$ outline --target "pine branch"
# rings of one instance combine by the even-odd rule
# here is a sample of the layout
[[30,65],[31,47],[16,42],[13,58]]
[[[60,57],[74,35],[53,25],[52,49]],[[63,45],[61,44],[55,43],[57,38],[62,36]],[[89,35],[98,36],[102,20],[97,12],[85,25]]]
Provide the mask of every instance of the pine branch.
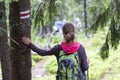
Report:
[[57,10],[57,5],[56,0],[45,0],[43,1],[38,1],[35,3],[33,5],[31,9],[32,11],[33,22],[35,26],[36,29],[36,27],[45,26],[47,24],[48,24],[53,20],[57,13],[56,14]]
[[93,23],[90,29],[91,31],[92,29],[95,33],[98,29],[102,29],[107,25],[108,25],[110,20],[113,18],[115,9],[114,8],[113,2],[111,2],[111,3],[107,9],[103,12],[98,15],[96,19]]
[[120,11],[119,6],[120,8],[120,4],[119,0],[113,0],[109,6],[103,13],[99,14],[96,20],[93,24],[91,28],[90,29],[96,32],[99,28],[102,29],[107,26],[108,26],[109,23],[109,28],[106,38],[105,42],[102,47],[100,51],[100,55],[102,59],[105,59],[109,57],[109,50],[113,48],[113,49],[117,49],[118,44],[119,46],[120,40],[120,23],[119,25],[120,21]]

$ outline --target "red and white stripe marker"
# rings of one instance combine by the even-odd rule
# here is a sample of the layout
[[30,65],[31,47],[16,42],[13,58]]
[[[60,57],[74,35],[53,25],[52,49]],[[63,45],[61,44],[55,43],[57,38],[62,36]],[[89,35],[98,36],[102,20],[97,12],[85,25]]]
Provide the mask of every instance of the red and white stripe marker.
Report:
[[21,11],[20,14],[20,19],[25,19],[30,17],[30,10],[26,10],[28,11]]

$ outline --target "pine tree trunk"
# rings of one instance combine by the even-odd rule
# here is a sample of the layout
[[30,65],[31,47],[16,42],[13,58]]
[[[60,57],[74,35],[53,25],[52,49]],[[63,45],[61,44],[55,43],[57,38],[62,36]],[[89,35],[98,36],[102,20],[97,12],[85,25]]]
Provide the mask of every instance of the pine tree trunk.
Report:
[[[88,28],[87,17],[87,10],[86,12],[87,3],[86,2],[88,1],[84,0],[84,23],[85,29],[87,28]],[[85,30],[85,35],[88,37],[88,34],[86,30]]]
[[[30,0],[19,0],[19,8],[20,14],[19,21],[21,29],[20,28],[21,32],[20,30],[21,34],[20,36],[19,36],[21,40],[21,36],[26,36],[30,38],[31,25],[30,10]],[[19,64],[22,65],[18,67],[22,69],[20,70],[19,71],[21,75],[21,79],[19,80],[31,80],[31,58],[30,49],[28,48],[24,45],[20,46],[22,47],[22,51],[20,48],[20,50],[22,54],[20,59],[21,63]],[[22,57],[23,55],[23,59]],[[24,65],[23,63],[24,61]],[[24,74],[24,78],[23,76]]]
[[7,28],[6,23],[5,8],[5,2],[0,2],[0,32],[1,30],[0,39],[0,51],[1,61],[2,75],[2,80],[12,80],[11,77],[11,69],[10,58],[10,54],[8,46],[8,45],[7,41],[8,43],[7,35]]
[[[27,36],[30,37],[30,20],[29,18],[22,20],[20,18],[20,14],[21,8],[23,8],[27,6],[23,6],[21,2],[20,4],[20,0],[19,2],[14,2],[10,3],[10,34],[11,38],[15,40],[16,42],[11,41],[11,46],[13,49],[11,51],[12,67],[12,80],[31,80],[31,58],[30,49],[24,45],[21,41],[21,37],[23,36]],[[23,2],[28,2],[27,0],[23,0]],[[22,3],[25,5],[29,4],[30,3],[25,4],[27,3]]]

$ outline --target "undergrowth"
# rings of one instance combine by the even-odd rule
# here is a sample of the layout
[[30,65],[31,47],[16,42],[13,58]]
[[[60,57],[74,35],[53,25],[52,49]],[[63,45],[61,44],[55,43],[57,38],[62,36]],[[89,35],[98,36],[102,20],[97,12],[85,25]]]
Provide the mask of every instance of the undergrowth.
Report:
[[[99,33],[93,35],[93,37],[87,38],[83,35],[81,34],[77,36],[77,41],[81,43],[83,45],[84,45],[87,55],[90,61],[89,68],[89,77],[90,79],[88,80],[119,80],[120,78],[120,63],[119,65],[120,57],[119,59],[120,52],[119,54],[120,50],[120,46],[119,45],[117,50],[115,50],[111,48],[109,52],[110,52],[109,56],[110,57],[104,60],[102,60],[99,54],[100,49],[104,42],[106,35],[105,37],[106,33],[103,31],[99,31]],[[47,75],[44,77],[37,79],[38,78],[34,79],[32,80],[55,80],[55,78],[57,67],[57,63],[55,57],[51,56],[50,57],[46,59],[48,60],[47,61],[45,66],[46,72],[47,70]],[[55,37],[56,38],[52,37],[52,40],[57,43],[61,41],[60,36],[55,36]],[[58,41],[55,41],[56,40]]]

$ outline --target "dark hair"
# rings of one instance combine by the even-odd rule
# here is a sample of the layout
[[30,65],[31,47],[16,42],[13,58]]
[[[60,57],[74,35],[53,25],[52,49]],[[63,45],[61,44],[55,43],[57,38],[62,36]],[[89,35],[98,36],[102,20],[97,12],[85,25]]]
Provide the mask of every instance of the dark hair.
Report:
[[63,34],[65,41],[65,42],[70,43],[68,42],[74,41],[75,37],[75,33],[74,24],[70,22],[66,22],[63,26],[62,28]]

